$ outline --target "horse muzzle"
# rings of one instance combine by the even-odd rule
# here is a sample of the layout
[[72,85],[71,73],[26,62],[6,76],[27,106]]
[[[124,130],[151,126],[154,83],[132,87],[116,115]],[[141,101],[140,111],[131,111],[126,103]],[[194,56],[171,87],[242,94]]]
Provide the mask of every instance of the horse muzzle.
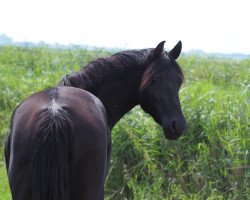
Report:
[[164,120],[162,123],[162,125],[166,139],[171,140],[176,140],[186,131],[187,127],[187,123],[185,119],[183,118],[179,118],[181,119],[176,119]]

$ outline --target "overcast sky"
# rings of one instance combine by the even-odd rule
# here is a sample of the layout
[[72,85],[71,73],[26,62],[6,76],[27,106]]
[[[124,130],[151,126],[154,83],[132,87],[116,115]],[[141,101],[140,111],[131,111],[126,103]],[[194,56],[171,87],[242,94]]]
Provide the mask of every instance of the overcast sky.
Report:
[[110,0],[0,0],[0,33],[5,33],[17,41],[32,41],[37,42],[42,40],[51,43],[57,42],[64,44],[72,43],[79,44],[85,44],[104,47],[137,48],[144,48],[153,47],[162,40],[166,40],[166,48],[172,48],[175,43],[182,39],[184,50],[197,49],[201,49],[208,52],[222,52],[226,53],[237,52],[250,54],[250,0],[169,0]]

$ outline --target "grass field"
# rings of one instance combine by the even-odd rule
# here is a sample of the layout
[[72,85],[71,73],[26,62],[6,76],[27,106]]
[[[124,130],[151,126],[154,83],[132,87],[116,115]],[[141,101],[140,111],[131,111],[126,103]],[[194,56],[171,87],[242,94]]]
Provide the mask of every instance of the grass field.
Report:
[[[166,141],[160,127],[138,107],[129,112],[115,127],[112,134],[113,144],[113,153],[110,171],[106,185],[106,199],[160,200],[165,199],[181,200],[198,199],[226,199],[245,200],[250,199],[250,73],[250,58],[242,60],[224,59],[212,57],[202,57],[186,55],[181,57],[179,62],[185,72],[186,80],[180,91],[180,95],[183,111],[188,123],[188,132],[177,141]],[[78,70],[88,62],[98,57],[110,54],[107,50],[99,49],[89,51],[79,48],[59,50],[46,47],[29,48],[11,47],[0,47],[0,177],[0,200],[11,200],[5,168],[3,154],[4,142],[9,130],[9,123],[11,114],[16,106],[29,95],[45,88],[55,86],[62,76],[71,72]]]

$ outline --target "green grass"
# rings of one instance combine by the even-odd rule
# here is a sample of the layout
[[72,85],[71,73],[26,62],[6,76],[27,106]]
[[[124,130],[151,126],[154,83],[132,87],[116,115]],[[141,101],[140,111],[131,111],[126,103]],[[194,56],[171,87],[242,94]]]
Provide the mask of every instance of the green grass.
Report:
[[[188,123],[188,132],[177,141],[166,141],[160,127],[153,122],[152,118],[147,115],[138,107],[129,112],[115,127],[112,134],[113,150],[110,171],[105,189],[106,199],[133,199],[137,200],[186,199],[236,199],[250,199],[250,91],[250,59],[241,60],[225,59],[210,57],[184,56],[179,62],[185,72],[186,80],[180,91],[180,95],[183,111]],[[90,51],[82,49],[67,49],[61,50],[44,47],[34,48],[10,47],[0,47],[0,154],[0,199],[11,199],[8,187],[3,156],[3,150],[4,142],[9,130],[9,123],[11,114],[16,106],[29,95],[42,89],[56,85],[62,76],[71,72],[78,70],[88,62],[98,57],[111,54],[105,50],[101,49]]]
[[1,161],[0,163],[0,199],[3,200],[10,200],[11,198],[10,190],[9,188],[8,181],[6,173],[6,169],[3,163]]

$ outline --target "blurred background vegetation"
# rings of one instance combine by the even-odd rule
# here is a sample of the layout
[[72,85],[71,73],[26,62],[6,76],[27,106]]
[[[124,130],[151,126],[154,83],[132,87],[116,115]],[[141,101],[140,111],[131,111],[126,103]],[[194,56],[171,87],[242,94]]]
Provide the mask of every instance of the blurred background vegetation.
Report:
[[[105,191],[106,199],[132,199],[137,200],[188,199],[250,199],[250,90],[250,58],[239,59],[225,58],[207,55],[184,54],[178,61],[184,72],[186,80],[180,91],[181,102],[184,114],[188,122],[188,132],[177,141],[167,141],[160,127],[154,123],[151,117],[146,114],[138,107],[129,112],[115,127],[112,134],[113,150],[110,171],[106,184]],[[20,47],[10,46],[0,47],[0,177],[0,200],[11,200],[3,154],[4,143],[9,130],[9,123],[12,112],[19,103],[33,93],[46,88],[55,86],[63,75],[79,70],[91,60],[114,53],[112,50],[100,49],[87,50],[83,48],[51,48],[46,45],[42,47]]]

